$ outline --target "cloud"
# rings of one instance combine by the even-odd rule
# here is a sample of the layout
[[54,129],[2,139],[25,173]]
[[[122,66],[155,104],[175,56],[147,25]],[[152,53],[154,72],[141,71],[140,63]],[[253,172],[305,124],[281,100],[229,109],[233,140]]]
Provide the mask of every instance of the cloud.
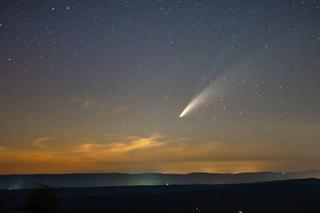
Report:
[[50,140],[50,138],[46,136],[44,137],[36,138],[32,140],[31,144],[36,147],[43,147],[45,146],[45,142],[49,140]]
[[158,139],[157,137],[153,137],[141,138],[133,137],[131,142],[125,143],[117,143],[111,144],[110,148],[109,146],[110,152],[117,153],[124,153],[136,150],[141,150],[156,147],[163,145],[165,144],[156,140]]
[[33,146],[37,146],[37,149],[33,148],[23,148],[5,147],[4,149],[0,149],[0,173],[45,173],[60,172],[103,171],[116,171],[117,165],[122,164],[126,167],[130,161],[126,155],[137,151],[150,150],[164,145],[159,136],[141,137],[132,136],[128,137],[115,139],[112,139],[117,141],[106,143],[99,143],[93,139],[86,140],[82,143],[70,145],[63,147],[53,145],[49,150],[44,143],[52,138],[47,137],[37,138],[32,141]]
[[292,146],[274,143],[225,143],[217,141],[209,141],[196,143],[190,139],[183,138],[183,139],[169,137],[165,137],[158,135],[152,135],[146,137],[132,136],[128,137],[120,136],[107,137],[103,139],[84,139],[78,142],[68,143],[63,146],[59,143],[51,143],[50,150],[46,144],[47,140],[57,140],[57,138],[42,137],[34,139],[32,143],[34,147],[0,147],[0,173],[69,172],[92,172],[96,171],[111,172],[144,172],[148,171],[163,172],[228,172],[251,171],[292,169],[298,169],[298,165],[304,165],[307,163],[311,167],[316,167],[320,157],[318,149],[315,149],[316,144],[309,145],[303,144]]
[[122,113],[130,111],[133,107],[134,106],[127,105],[125,106],[118,106],[113,109],[113,112],[116,114]]
[[159,138],[158,136],[144,137],[139,137],[133,136],[131,137],[127,137],[120,142],[115,142],[106,144],[92,143],[85,143],[80,145],[78,149],[76,149],[76,152],[85,152],[89,153],[91,152],[96,154],[99,153],[108,153],[119,154],[126,153],[137,150],[142,150],[156,147],[164,145],[164,143],[159,141],[158,142]]
[[85,110],[90,109],[93,105],[94,103],[91,101],[86,101],[82,103],[81,108],[81,109]]

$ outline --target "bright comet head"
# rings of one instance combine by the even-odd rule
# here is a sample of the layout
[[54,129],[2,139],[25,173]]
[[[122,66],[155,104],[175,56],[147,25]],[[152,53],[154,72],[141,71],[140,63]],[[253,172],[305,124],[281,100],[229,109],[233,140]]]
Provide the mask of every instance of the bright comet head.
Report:
[[191,101],[185,108],[179,116],[179,118],[181,118],[185,116],[194,106],[194,101]]
[[179,118],[181,118],[185,116],[197,108],[201,105],[208,101],[213,95],[214,90],[213,85],[213,83],[211,83],[196,96],[192,99],[188,105],[187,105],[179,116]]

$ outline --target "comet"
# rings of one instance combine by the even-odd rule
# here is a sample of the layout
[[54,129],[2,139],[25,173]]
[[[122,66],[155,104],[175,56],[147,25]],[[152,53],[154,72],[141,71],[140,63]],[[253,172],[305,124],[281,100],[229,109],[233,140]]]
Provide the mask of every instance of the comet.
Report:
[[223,72],[219,72],[215,77],[201,92],[191,99],[191,100],[183,110],[179,116],[179,118],[182,118],[186,116],[195,111],[204,105],[218,104],[217,103],[216,101],[221,100],[221,96],[222,98],[226,92],[227,93],[228,89],[234,82],[228,78],[228,73],[230,74],[234,73],[237,69],[233,70],[234,69],[230,69],[227,74],[224,70]]
[[[222,66],[225,62],[225,57],[229,55],[230,51],[224,53],[222,58],[218,60],[217,64],[211,68],[215,71],[215,72],[211,74],[210,79],[211,79],[211,83],[210,83],[197,95],[193,98],[191,100],[188,104],[183,110],[179,116],[179,118],[182,118],[186,116],[197,109],[201,106],[210,102],[210,100],[212,101],[217,100],[217,98],[223,96],[220,94],[222,94],[227,91],[227,88],[230,87],[231,83],[227,75],[231,75],[235,73],[244,66],[249,63],[251,62],[248,60],[252,58],[250,57],[246,57],[248,58],[242,60],[241,63],[236,64],[232,67],[228,69],[221,68]],[[226,81],[228,78],[228,85],[226,85],[227,81]]]
[[212,97],[214,90],[213,90],[214,85],[215,84],[211,83],[189,102],[189,104],[187,105],[179,116],[179,118],[183,118],[184,117],[196,109],[200,106],[204,104],[211,97]]

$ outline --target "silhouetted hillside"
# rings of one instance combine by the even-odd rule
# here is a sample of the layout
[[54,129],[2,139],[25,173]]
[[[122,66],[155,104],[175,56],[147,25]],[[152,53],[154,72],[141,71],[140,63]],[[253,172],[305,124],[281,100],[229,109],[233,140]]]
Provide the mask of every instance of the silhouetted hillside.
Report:
[[[191,212],[296,212],[320,212],[320,180],[314,179],[306,179],[304,180],[296,180],[243,184],[215,185],[190,185],[184,186],[180,185],[164,186],[151,186],[117,187],[83,188],[76,188],[54,189],[48,188],[8,191],[10,190],[2,190],[0,198],[6,198],[6,208],[11,212],[22,210],[32,211],[41,209],[47,212],[53,211],[58,212],[148,212],[182,212],[186,213]],[[49,205],[51,209],[45,207],[44,203]]]
[[126,174],[116,173],[94,174],[66,174],[44,175],[6,175],[0,176],[0,189],[14,189],[33,188],[40,184],[48,185],[54,188],[73,187],[91,187],[114,186],[125,186],[148,185],[169,185],[207,184],[222,184],[245,183],[249,183],[267,181],[312,178],[320,178],[320,170],[312,171],[290,173],[262,172],[256,173],[223,174],[207,173],[175,174],[148,173],[144,174]]

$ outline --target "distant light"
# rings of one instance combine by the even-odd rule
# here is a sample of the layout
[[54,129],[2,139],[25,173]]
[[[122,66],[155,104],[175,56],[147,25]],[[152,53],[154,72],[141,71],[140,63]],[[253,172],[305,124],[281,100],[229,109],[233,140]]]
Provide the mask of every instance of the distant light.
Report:
[[199,207],[195,207],[195,209],[198,213],[199,212],[201,211]]

